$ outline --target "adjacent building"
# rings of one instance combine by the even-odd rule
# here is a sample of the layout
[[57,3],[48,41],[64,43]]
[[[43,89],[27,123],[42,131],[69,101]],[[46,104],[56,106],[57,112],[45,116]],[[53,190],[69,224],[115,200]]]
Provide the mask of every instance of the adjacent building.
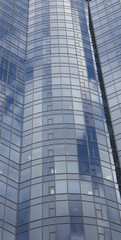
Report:
[[121,189],[121,81],[121,0],[115,0],[37,0],[1,0],[0,7],[0,240],[116,240],[121,240],[121,203],[120,199]]

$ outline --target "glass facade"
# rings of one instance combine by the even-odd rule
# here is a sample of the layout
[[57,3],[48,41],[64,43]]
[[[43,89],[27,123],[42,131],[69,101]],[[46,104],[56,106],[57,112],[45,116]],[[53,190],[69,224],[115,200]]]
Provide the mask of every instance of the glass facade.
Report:
[[0,225],[0,240],[93,240],[121,240],[121,213],[120,188],[121,180],[120,161],[121,146],[120,141],[121,137],[120,128],[120,58],[119,51],[120,39],[121,7],[119,0],[95,0],[89,1],[76,0],[1,0],[0,11],[0,93],[1,98],[0,105]]
[[121,75],[121,40],[120,42],[121,31],[120,27],[121,23],[121,8],[120,1],[118,0],[108,0],[104,2],[102,1],[96,1],[92,0],[90,3],[90,7],[92,18],[95,33],[97,45],[103,76],[105,86],[108,102],[111,118],[112,123],[115,136],[118,153],[119,155],[120,165],[121,167],[121,114],[120,110],[121,100],[121,85],[120,81]]

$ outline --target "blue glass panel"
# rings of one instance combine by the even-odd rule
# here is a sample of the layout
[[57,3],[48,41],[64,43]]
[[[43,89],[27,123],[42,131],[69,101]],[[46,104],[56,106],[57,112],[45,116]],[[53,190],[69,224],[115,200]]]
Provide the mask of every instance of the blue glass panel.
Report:
[[75,240],[75,239],[78,240],[84,240],[84,236],[83,225],[79,224],[71,224],[71,234],[72,238],[70,239]]
[[88,156],[88,152],[87,147],[86,145],[79,145],[78,143],[78,155],[81,156]]
[[18,225],[21,225],[26,223],[29,222],[29,208],[26,208],[26,209],[19,211],[18,218]]
[[28,240],[29,238],[29,232],[27,232],[29,231],[25,232],[21,234],[20,233],[17,237],[17,240]]
[[79,161],[79,168],[80,174],[85,174],[90,175],[90,168],[89,163],[83,162],[80,163]]
[[70,215],[75,216],[82,216],[82,211],[81,202],[79,201],[70,201],[69,203],[69,207]]
[[30,196],[30,189],[28,186],[27,188],[21,189],[20,192],[20,203],[25,201],[29,200]]
[[18,234],[22,232],[30,230],[29,229],[29,224],[25,224],[22,226],[18,227],[18,232],[17,230]]

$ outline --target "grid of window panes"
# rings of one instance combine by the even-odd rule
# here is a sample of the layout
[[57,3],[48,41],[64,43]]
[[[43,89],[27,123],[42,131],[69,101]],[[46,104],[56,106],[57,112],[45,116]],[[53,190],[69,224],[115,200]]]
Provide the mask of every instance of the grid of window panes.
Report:
[[0,240],[15,240],[16,231],[18,194],[19,184],[19,174],[20,152],[21,141],[22,123],[23,99],[24,84],[25,66],[25,57],[26,39],[27,21],[28,1],[22,0],[13,1],[7,0],[1,0],[0,5],[0,138],[0,204]]
[[121,6],[119,0],[112,1],[114,0],[98,1],[92,0],[90,3],[90,8],[96,39],[99,56],[105,85],[107,96],[112,122],[118,151],[120,162],[120,167],[121,165],[121,129],[121,114],[120,110],[121,100],[121,85],[120,81],[121,75],[121,40],[120,42],[121,34],[121,28],[120,30],[121,22]]
[[[94,31],[96,39],[97,47],[103,75],[104,83],[108,101],[110,114],[111,114],[111,120],[114,132],[114,135],[116,142],[119,158],[120,160],[120,146],[119,142],[120,136],[120,130],[116,133],[116,128],[120,129],[119,125],[120,124],[120,120],[119,116],[120,110],[119,111],[120,105],[119,97],[120,89],[120,70],[119,72],[120,66],[120,60],[119,52],[118,52],[120,48],[118,39],[120,35],[120,27],[117,25],[116,29],[115,27],[117,23],[118,22],[120,26],[120,15],[121,9],[118,1],[108,1],[102,2],[102,3],[98,1],[91,1],[90,5],[90,9]],[[114,227],[114,225],[113,224],[113,228],[111,224],[112,239],[120,239],[121,235],[120,225]],[[111,209],[114,213],[112,220],[115,221],[116,213],[119,207],[119,209],[121,209],[121,205],[120,205]],[[116,162],[116,167],[119,175],[120,173],[120,162]],[[121,179],[120,175],[119,176],[119,184],[121,184]],[[116,89],[117,83],[118,85],[118,89]],[[117,44],[116,46],[115,42],[116,40]],[[118,202],[121,204],[120,201]],[[118,101],[116,99],[117,97]],[[115,91],[118,90],[117,92]],[[120,220],[119,223],[120,224]]]
[[[23,9],[28,9],[27,40],[26,56],[19,56],[24,60],[26,59],[26,69],[24,99],[23,96],[23,90],[19,91],[22,96],[21,106],[23,106],[23,120],[21,136],[21,155],[19,196],[17,230],[17,240],[41,240],[90,240],[90,238],[97,240],[117,240],[114,229],[119,227],[120,222],[119,209],[119,194],[108,130],[104,110],[102,98],[95,61],[89,28],[88,9],[88,2],[84,0],[29,0],[29,6],[26,5],[28,1],[21,1]],[[3,240],[15,240],[14,234],[9,227],[14,225],[7,224],[4,231]],[[22,10],[21,21],[24,26],[24,10]],[[24,84],[24,77],[21,82],[16,74],[16,81]],[[8,157],[10,163],[18,162]],[[118,231],[116,236],[120,237]],[[20,68],[16,71],[20,73]],[[15,197],[11,202],[15,202]],[[9,193],[13,193],[10,189]],[[6,207],[8,200],[6,199]],[[12,170],[16,168],[13,166]]]
[[[120,110],[120,94],[121,90],[120,77],[121,76],[120,71],[120,45],[121,47],[120,41],[121,33],[120,29],[121,21],[121,7],[119,1],[108,1],[103,2],[95,1],[91,1],[90,5],[90,9],[96,40],[99,57],[101,65],[107,98],[109,106],[110,115],[111,115],[112,124],[118,152],[119,158],[120,159],[121,146],[120,143],[120,128],[121,124],[120,117],[121,117]],[[112,233],[112,239],[121,239],[121,234],[120,225],[115,227],[111,225]],[[120,168],[121,164],[121,159],[119,163],[115,164]],[[113,206],[113,212],[117,211],[116,207]],[[113,219],[116,215],[114,212]],[[119,209],[121,209],[121,205],[119,205]],[[120,169],[118,173],[120,174]],[[119,179],[120,182],[120,175]],[[118,172],[118,167],[117,170]]]
[[[89,31],[88,22],[88,3],[85,1],[47,1],[29,1],[28,37],[27,44],[27,55],[26,80],[24,106],[24,121],[23,128],[21,178],[19,210],[18,239],[25,238],[32,240],[33,238],[47,240],[55,239],[59,240],[64,239],[78,239],[87,240],[91,237],[95,239],[111,239],[110,223],[119,225],[120,220],[117,208],[118,188],[116,184],[115,170],[107,127],[94,57]],[[28,235],[28,228],[31,229]]]

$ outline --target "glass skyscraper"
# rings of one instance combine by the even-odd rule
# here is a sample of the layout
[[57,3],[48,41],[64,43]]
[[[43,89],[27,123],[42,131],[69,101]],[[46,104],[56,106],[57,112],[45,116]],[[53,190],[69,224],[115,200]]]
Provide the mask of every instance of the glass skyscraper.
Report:
[[121,235],[121,0],[6,0],[0,0],[0,7],[0,240],[121,240]]

